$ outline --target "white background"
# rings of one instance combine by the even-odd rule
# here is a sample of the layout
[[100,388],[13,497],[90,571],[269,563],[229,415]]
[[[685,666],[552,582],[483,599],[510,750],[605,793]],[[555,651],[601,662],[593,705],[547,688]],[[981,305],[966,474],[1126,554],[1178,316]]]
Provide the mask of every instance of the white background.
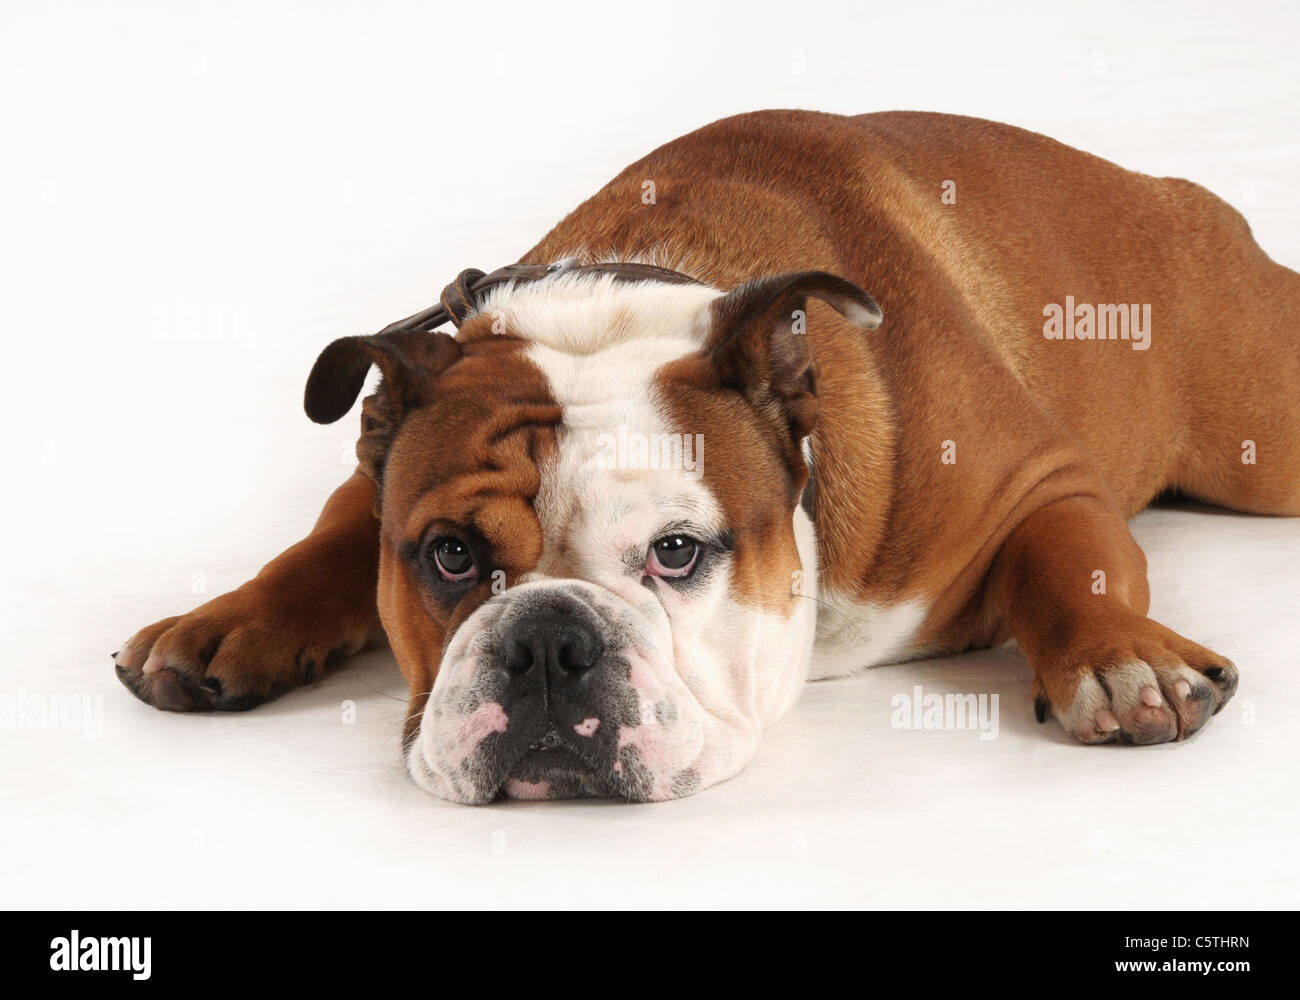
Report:
[[[42,3],[5,0],[0,31],[0,233],[6,446],[0,695],[71,693],[102,697],[103,733],[0,729],[0,903],[10,906],[864,905],[1097,907],[1295,906],[1300,522],[1173,509],[1143,515],[1134,527],[1151,558],[1155,616],[1236,660],[1244,674],[1236,701],[1191,745],[1084,749],[1031,719],[1028,667],[1004,651],[874,670],[861,679],[813,685],[742,777],[683,801],[651,806],[585,803],[457,807],[426,797],[404,776],[397,745],[406,689],[389,653],[371,653],[308,689],[243,715],[169,716],[139,703],[116,682],[108,656],[137,628],[238,584],[308,528],[325,496],[348,472],[356,418],[318,428],[301,414],[301,385],[319,349],[335,336],[371,330],[426,305],[459,269],[508,263],[633,158],[713,118],[765,106],[852,112],[905,108],[967,113],[1023,125],[1147,173],[1190,176],[1239,207],[1272,257],[1300,268],[1300,118],[1296,4],[1119,2],[1016,6],[749,2],[744,4]],[[889,699],[919,683],[927,690],[1000,694],[1001,736],[892,730]],[[339,722],[344,699],[358,703],[356,724]]]

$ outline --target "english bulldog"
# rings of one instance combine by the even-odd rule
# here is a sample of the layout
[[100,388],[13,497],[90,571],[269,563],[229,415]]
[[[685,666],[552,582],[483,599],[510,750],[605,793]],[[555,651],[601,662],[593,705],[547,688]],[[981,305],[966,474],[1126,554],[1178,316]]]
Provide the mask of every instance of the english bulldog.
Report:
[[1300,277],[1266,257],[1237,211],[1192,182],[1143,176],[1016,127],[942,114],[766,111],[724,119],[668,144],[627,168],[506,269],[463,272],[434,307],[373,335],[345,337],[326,346],[306,382],[305,411],[318,423],[345,417],[375,365],[383,379],[362,405],[357,472],[331,496],[312,532],[235,591],[137,632],[114,657],[118,676],[137,697],[165,711],[242,710],[318,677],[324,665],[385,636],[410,687],[403,748],[411,777],[432,794],[461,803],[595,796],[641,801],[680,798],[735,774],[755,756],[763,729],[790,709],[807,680],[848,675],[870,666],[1013,642],[1029,661],[1039,722],[1051,714],[1081,744],[1150,744],[1189,739],[1234,695],[1239,671],[1229,660],[1151,619],[1144,558],[1125,521],[1169,490],[1243,512],[1300,516]]

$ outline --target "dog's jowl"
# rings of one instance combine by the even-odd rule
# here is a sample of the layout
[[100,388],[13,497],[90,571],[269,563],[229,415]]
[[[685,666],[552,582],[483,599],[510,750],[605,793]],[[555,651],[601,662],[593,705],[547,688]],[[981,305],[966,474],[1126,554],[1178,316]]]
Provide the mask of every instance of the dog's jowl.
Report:
[[1246,512],[1300,516],[1300,277],[1266,258],[1238,213],[1193,183],[1138,175],[1028,132],[979,120],[911,112],[846,117],[804,112],[762,112],[724,120],[668,144],[625,170],[509,268],[462,273],[436,307],[374,335],[339,339],[323,351],[306,385],[308,416],[328,423],[350,412],[373,365],[383,379],[362,407],[358,470],[330,499],[314,530],[237,591],[137,632],[114,658],[122,681],[144,701],[169,710],[243,709],[319,676],[326,663],[386,636],[411,688],[404,748],[413,779],[437,796],[461,802],[589,796],[655,801],[685,795],[735,774],[755,755],[763,729],[793,706],[806,679],[850,674],[867,666],[1016,640],[1035,676],[1035,708],[1083,743],[1178,741],[1197,733],[1235,692],[1238,671],[1230,661],[1150,619],[1145,561],[1125,521],[1166,490]]

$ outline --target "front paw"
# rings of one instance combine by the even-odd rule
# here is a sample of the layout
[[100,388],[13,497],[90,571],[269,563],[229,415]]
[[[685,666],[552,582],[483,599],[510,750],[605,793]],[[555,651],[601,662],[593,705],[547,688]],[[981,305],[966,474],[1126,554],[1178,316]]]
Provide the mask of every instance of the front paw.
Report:
[[1042,723],[1050,711],[1078,741],[1091,744],[1117,741],[1141,745],[1183,740],[1197,733],[1235,694],[1239,671],[1229,660],[1148,619],[1141,619],[1080,650],[1050,657],[1035,667],[1035,713]]
[[137,632],[113,657],[118,677],[129,690],[146,703],[167,711],[247,710],[293,687],[313,682],[331,651],[354,652],[365,642],[365,628],[339,634],[339,621],[323,625],[314,614],[294,609],[261,588],[248,586],[216,599],[186,615],[165,619]]

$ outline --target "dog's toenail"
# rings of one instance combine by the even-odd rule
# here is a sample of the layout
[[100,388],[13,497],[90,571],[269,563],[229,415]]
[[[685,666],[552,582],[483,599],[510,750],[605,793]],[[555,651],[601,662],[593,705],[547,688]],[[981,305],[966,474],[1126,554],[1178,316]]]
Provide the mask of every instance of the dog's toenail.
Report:
[[1191,694],[1191,685],[1186,679],[1180,679],[1175,682],[1174,688],[1175,692],[1179,698],[1185,700]]
[[1044,693],[1039,693],[1034,699],[1034,710],[1036,721],[1041,724],[1045,722],[1050,710],[1050,703],[1047,697]]
[[1214,681],[1221,681],[1225,675],[1225,670],[1221,667],[1216,666],[1205,669],[1205,676]]
[[159,654],[151,654],[146,660],[142,668],[143,674],[150,674],[157,673],[165,667],[164,659]]
[[1146,705],[1150,707],[1158,707],[1162,704],[1162,700],[1158,691],[1153,687],[1148,685],[1143,687],[1140,692],[1141,701]]
[[219,679],[212,677],[208,677],[201,682],[200,686],[214,695],[219,696],[222,692],[222,685]]
[[1107,709],[1103,709],[1098,711],[1095,718],[1098,729],[1103,732],[1113,732],[1119,730],[1120,723],[1111,711]]

